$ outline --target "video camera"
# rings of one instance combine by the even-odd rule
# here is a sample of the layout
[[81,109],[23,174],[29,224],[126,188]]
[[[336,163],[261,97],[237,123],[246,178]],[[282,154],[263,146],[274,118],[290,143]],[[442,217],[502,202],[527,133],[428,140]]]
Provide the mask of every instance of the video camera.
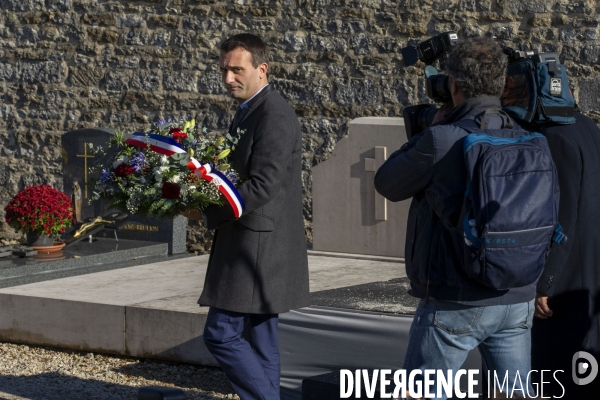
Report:
[[[439,62],[439,66],[442,71],[445,67],[445,62],[448,54],[452,51],[452,47],[458,42],[458,35],[454,32],[445,32],[419,43],[417,46],[409,46],[402,49],[401,50],[405,66],[410,66],[415,64],[419,60],[423,61],[426,65],[425,69],[426,83],[426,93],[428,97],[437,102],[444,103],[451,101],[450,82],[449,75],[438,74],[438,70],[432,65],[436,62]],[[403,116],[407,133],[409,139],[415,134],[420,132],[430,125],[438,109],[432,104],[422,104],[418,105],[405,107],[403,111]]]
[[503,109],[513,118],[537,128],[547,125],[558,125],[571,124],[575,122],[574,115],[575,105],[569,85],[565,67],[561,64],[557,53],[552,52],[538,53],[534,50],[516,50],[504,45],[504,53],[508,55],[509,60],[504,91],[501,97]]
[[[503,109],[515,119],[536,126],[542,126],[548,124],[574,124],[574,101],[569,88],[565,67],[560,62],[557,54],[552,52],[540,53],[533,50],[515,50],[506,46],[502,46],[509,59],[505,88],[501,97]],[[427,64],[425,70],[427,96],[438,103],[446,103],[451,101],[449,76],[440,74],[432,64],[439,60],[440,67],[443,68],[448,55],[458,40],[455,32],[446,32],[415,45],[401,49],[405,65],[410,66],[420,60]],[[404,107],[403,116],[408,139],[430,126],[438,109],[434,104],[421,104]]]
[[402,49],[401,50],[405,66],[410,66],[416,64],[419,59],[428,65],[431,65],[442,56],[449,53],[458,40],[457,34],[454,32],[445,32],[424,41],[415,46],[408,46]]

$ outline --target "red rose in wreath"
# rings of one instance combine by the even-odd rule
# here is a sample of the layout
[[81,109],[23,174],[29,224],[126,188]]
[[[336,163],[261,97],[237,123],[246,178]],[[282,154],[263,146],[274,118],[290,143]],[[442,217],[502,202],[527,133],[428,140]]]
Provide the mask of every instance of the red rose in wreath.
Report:
[[134,167],[128,165],[124,163],[121,163],[116,167],[114,172],[116,176],[121,177],[126,177],[133,174],[135,171]]
[[165,182],[162,187],[162,195],[164,198],[171,199],[178,199],[181,191],[180,187],[176,184]]
[[182,142],[182,140],[187,138],[188,136],[186,133],[177,131],[179,132],[173,132],[172,135],[174,139],[175,140],[180,143]]

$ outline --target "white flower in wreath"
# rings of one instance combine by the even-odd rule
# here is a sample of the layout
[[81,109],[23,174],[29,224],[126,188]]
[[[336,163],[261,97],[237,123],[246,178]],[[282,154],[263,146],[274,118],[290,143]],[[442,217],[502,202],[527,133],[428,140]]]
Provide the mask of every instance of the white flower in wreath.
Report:
[[186,197],[189,191],[189,186],[186,184],[182,184],[181,186],[180,184],[180,189],[182,197]]
[[181,176],[178,174],[177,174],[173,176],[168,180],[170,183],[174,183],[177,184],[181,182]]
[[214,178],[212,181],[213,184],[217,187],[221,186],[223,183],[221,179],[219,178]]
[[113,168],[115,168],[119,166],[117,165],[128,162],[128,158],[125,156],[121,156],[114,160],[113,164]]
[[156,167],[153,169],[153,173],[156,181],[158,182],[162,182],[164,174],[168,172],[169,171],[169,167],[167,166],[159,166],[161,167]]
[[168,157],[166,155],[162,155],[160,159],[161,164],[164,166],[168,165],[169,163]]

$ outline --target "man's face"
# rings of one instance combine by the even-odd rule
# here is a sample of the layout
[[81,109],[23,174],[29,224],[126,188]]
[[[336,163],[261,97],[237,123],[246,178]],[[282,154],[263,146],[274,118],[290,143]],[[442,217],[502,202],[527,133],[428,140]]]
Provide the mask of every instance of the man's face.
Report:
[[266,63],[261,64],[255,68],[252,64],[252,57],[250,52],[243,48],[239,47],[229,52],[220,52],[219,65],[222,75],[222,80],[231,97],[242,103],[250,98],[263,86],[267,83],[267,77],[266,75],[268,67]]

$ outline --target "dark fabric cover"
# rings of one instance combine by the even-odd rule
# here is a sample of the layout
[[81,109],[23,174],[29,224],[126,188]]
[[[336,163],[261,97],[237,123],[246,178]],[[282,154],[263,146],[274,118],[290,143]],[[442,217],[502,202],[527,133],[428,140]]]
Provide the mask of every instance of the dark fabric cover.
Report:
[[[279,316],[279,345],[281,356],[281,372],[282,400],[300,400],[301,396],[299,392],[302,380],[309,377],[343,369],[349,369],[353,371],[357,369],[390,369],[394,371],[400,368],[407,351],[409,333],[414,315],[372,312],[350,309],[311,307],[295,310]],[[478,349],[470,351],[461,368],[478,370],[481,366],[482,362]],[[461,384],[462,391],[466,391],[466,387]],[[363,398],[367,398],[363,389]]]
[[231,132],[236,132],[238,127],[245,131],[230,158],[232,166],[247,180],[237,188],[247,207],[242,216],[236,220],[230,206],[208,208],[204,213],[208,229],[216,229],[203,291],[197,303],[239,313],[268,313],[277,314],[308,305],[309,299],[308,266],[302,207],[301,163],[302,147],[301,129],[295,112],[270,84],[248,103],[248,110],[236,126],[231,126]]
[[[574,353],[581,350],[592,353],[600,363],[600,237],[598,233],[600,222],[600,130],[591,119],[576,112],[576,123],[572,125],[550,127],[541,132],[547,137],[558,172],[561,195],[559,214],[559,220],[569,240],[563,244],[553,246],[537,288],[539,292],[550,296],[549,305],[554,315],[547,320],[535,319],[532,332],[532,369],[561,369],[565,371],[560,382],[566,386],[566,398],[592,393],[597,396],[600,389],[600,375],[592,384],[585,386],[575,386],[571,378],[571,363]],[[546,391],[560,396],[562,389],[555,384],[555,392]]]
[[[460,217],[466,186],[467,173],[464,160],[463,139],[468,133],[463,129],[449,124],[464,119],[474,119],[478,126],[485,110],[500,110],[500,102],[498,98],[484,96],[469,99],[450,113],[440,125],[432,126],[414,137],[389,157],[376,173],[375,186],[377,191],[392,202],[413,198],[408,215],[405,255],[407,275],[411,283],[411,295],[421,298],[429,296],[439,300],[457,301],[465,304],[478,305],[511,304],[529,301],[535,297],[535,284],[509,290],[492,290],[468,278],[462,269],[463,257],[463,241]],[[506,117],[499,115],[488,116],[489,129],[503,129],[508,122]]]

